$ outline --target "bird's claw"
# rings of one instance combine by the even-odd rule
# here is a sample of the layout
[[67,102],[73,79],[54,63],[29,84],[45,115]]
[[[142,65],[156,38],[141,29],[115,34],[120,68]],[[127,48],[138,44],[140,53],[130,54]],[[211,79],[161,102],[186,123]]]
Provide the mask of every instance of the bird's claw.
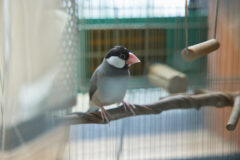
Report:
[[101,116],[103,121],[107,120],[106,121],[108,124],[109,122],[109,118],[112,119],[112,116],[102,107],[100,107],[101,111]]
[[127,102],[122,101],[125,112],[127,111],[127,108],[130,110],[133,115],[137,115],[136,114],[133,109],[134,108],[136,108],[134,105],[126,103]]

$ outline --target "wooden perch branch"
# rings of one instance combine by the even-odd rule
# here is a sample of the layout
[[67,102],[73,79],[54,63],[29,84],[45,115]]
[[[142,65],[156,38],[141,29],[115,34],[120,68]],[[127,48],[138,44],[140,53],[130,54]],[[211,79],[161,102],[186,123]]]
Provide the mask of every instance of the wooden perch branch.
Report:
[[[173,109],[183,109],[194,108],[198,109],[202,107],[210,106],[214,106],[219,108],[227,106],[233,106],[235,97],[239,95],[239,92],[234,93],[214,92],[207,92],[209,93],[202,92],[198,92],[194,94],[188,94],[172,96],[160,99],[158,102],[151,104],[144,105],[145,106],[150,108],[151,109],[147,109],[142,106],[142,105],[137,105],[136,103],[134,110],[137,116],[138,115],[143,115],[158,114],[164,111],[165,111]],[[87,124],[94,123],[99,124],[103,124],[107,123],[102,121],[100,112],[87,113],[83,113],[77,112],[79,113],[73,113],[69,115],[66,116],[63,120],[63,121],[68,122],[72,125],[75,124]],[[125,111],[123,106],[121,105],[117,107],[112,109],[107,110],[111,115],[110,121],[117,120],[122,118],[129,117],[133,116],[131,112],[129,111]]]
[[208,54],[212,52],[220,47],[220,43],[215,39],[210,39],[210,40],[191,46],[190,46],[186,49],[185,47],[182,52],[182,56],[185,61],[192,61],[202,57],[202,56],[206,56]]
[[231,115],[230,116],[229,120],[226,127],[228,130],[234,130],[237,124],[240,114],[240,95],[239,95],[235,97],[234,104]]

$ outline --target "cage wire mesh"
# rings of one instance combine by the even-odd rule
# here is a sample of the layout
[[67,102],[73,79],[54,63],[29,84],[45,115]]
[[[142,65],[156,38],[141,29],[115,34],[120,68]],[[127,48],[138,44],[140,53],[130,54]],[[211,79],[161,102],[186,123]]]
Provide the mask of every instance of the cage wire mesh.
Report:
[[[61,127],[57,117],[61,117],[67,114],[76,103],[78,84],[78,65],[77,63],[79,59],[77,47],[78,43],[77,17],[78,11],[74,1],[68,0],[57,0],[47,1],[37,0],[30,3],[28,0],[18,1],[12,1],[0,0],[0,10],[5,9],[0,15],[3,19],[0,20],[1,27],[0,32],[6,34],[0,36],[4,46],[0,45],[1,53],[1,89],[4,88],[1,93],[1,104],[5,112],[1,112],[0,159],[6,160],[11,159],[56,159],[62,156],[61,150],[68,133],[68,128]],[[7,78],[8,85],[2,83]],[[8,61],[6,61],[6,54],[9,54]],[[4,102],[2,96],[4,95]]]
[[[59,68],[59,75],[54,84],[53,88],[55,89],[53,94],[53,97],[49,99],[57,101],[58,103],[57,108],[59,109],[62,104],[63,109],[64,108],[72,108],[68,106],[74,106],[76,103],[76,97],[78,85],[78,62],[79,58],[78,53],[78,47],[79,39],[77,25],[77,17],[78,13],[77,6],[74,1],[70,0],[61,0],[60,3],[61,7],[66,14],[67,16],[67,21],[65,25],[63,36],[61,40],[61,44],[59,48],[59,55],[60,53],[59,60],[60,64]],[[61,95],[61,99],[60,101],[59,96],[55,96],[58,94],[63,94]]]

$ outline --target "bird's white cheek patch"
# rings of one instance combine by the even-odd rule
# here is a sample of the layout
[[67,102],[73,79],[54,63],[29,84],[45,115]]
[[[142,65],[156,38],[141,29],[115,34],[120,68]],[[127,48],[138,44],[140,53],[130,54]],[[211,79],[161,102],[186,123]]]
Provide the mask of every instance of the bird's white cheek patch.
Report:
[[125,61],[120,58],[116,56],[112,56],[109,58],[107,58],[107,62],[111,65],[117,68],[123,68],[125,65]]

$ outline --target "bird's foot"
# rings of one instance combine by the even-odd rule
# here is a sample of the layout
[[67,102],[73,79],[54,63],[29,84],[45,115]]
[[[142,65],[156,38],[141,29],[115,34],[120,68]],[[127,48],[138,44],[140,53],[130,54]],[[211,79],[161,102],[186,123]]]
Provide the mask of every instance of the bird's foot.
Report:
[[113,118],[112,117],[104,108],[105,107],[100,107],[101,111],[101,116],[103,121],[107,120],[106,121],[108,124],[109,122],[109,118]]
[[133,109],[133,107],[136,107],[134,105],[127,103],[123,101],[122,100],[123,106],[125,111],[127,111],[127,108],[130,110],[133,115],[137,115],[136,114]]

